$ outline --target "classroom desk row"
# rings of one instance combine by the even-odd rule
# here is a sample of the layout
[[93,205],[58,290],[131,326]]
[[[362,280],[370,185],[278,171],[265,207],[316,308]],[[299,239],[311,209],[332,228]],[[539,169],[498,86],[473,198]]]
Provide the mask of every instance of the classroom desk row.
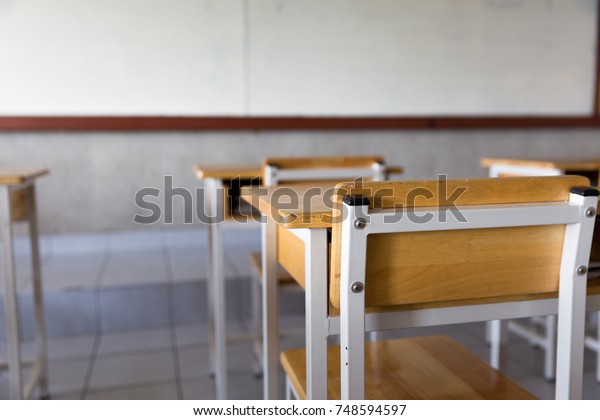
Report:
[[[264,393],[266,399],[279,398],[278,372],[279,368],[278,327],[277,307],[278,303],[277,271],[279,263],[306,290],[306,347],[307,351],[306,398],[327,398],[326,348],[328,335],[339,332],[338,320],[328,321],[331,329],[324,333],[323,322],[328,319],[330,309],[327,298],[328,260],[328,232],[332,227],[325,216],[332,211],[317,199],[311,201],[310,209],[302,207],[290,210],[289,204],[277,209],[268,199],[278,188],[269,188],[266,196],[255,188],[263,171],[258,168],[214,167],[197,167],[197,176],[204,181],[213,215],[217,212],[216,204],[224,198],[217,195],[217,190],[224,188],[235,194],[241,193],[241,198],[233,198],[228,205],[238,205],[246,203],[246,215],[250,206],[265,216],[262,227],[263,317],[263,347]],[[214,356],[218,398],[227,397],[226,374],[226,361],[217,359],[224,354],[225,342],[224,322],[220,325],[218,319],[224,319],[223,310],[225,299],[223,285],[221,226],[210,225],[211,244],[209,252],[212,305]],[[489,167],[491,176],[530,175],[557,175],[574,173],[588,177],[596,185],[600,171],[600,164],[593,162],[545,162],[499,159],[483,159],[482,166]],[[306,190],[316,187],[333,187],[334,183],[317,182],[303,186],[297,185],[292,187],[301,201]],[[555,312],[556,298],[542,300],[546,303],[540,314]],[[233,220],[237,215],[236,210],[225,205],[225,214],[231,214]],[[589,309],[599,309],[598,302],[595,298],[588,301]]]
[[[221,166],[197,165],[195,169],[197,178],[203,182],[206,197],[208,214],[215,219],[226,223],[210,223],[209,228],[209,242],[207,258],[209,269],[209,283],[210,305],[209,310],[211,326],[210,332],[211,354],[215,375],[217,399],[226,399],[228,394],[227,389],[227,375],[225,305],[223,231],[224,227],[240,229],[257,227],[260,214],[255,211],[252,206],[241,199],[241,188],[247,186],[268,185],[278,182],[286,182],[290,175],[294,181],[304,178],[309,180],[322,175],[324,178],[351,179],[364,175],[369,176],[372,171],[379,171],[382,178],[402,174],[403,168],[396,166],[387,166],[383,164],[383,156],[362,156],[364,157],[312,158],[268,159],[262,167],[225,165]],[[247,218],[253,211],[255,217]]]
[[[278,399],[278,368],[277,281],[277,263],[281,264],[303,287],[306,293],[306,370],[297,382],[295,387],[303,390],[302,397],[310,399],[325,399],[333,394],[328,387],[328,374],[332,373],[328,361],[327,337],[340,333],[342,321],[338,315],[333,315],[328,297],[332,294],[328,268],[335,263],[328,233],[333,226],[331,222],[333,215],[331,206],[318,198],[311,201],[303,200],[304,194],[316,187],[331,188],[331,184],[320,184],[295,186],[293,190],[298,196],[298,206],[291,207],[287,201],[282,203],[274,198],[280,188],[276,187],[268,188],[266,195],[256,187],[242,188],[242,198],[257,207],[266,218],[262,226],[265,299],[263,304],[264,320],[263,338],[265,347],[264,374],[265,398]],[[365,317],[365,331],[385,329],[392,325],[396,328],[460,323],[481,319],[511,319],[517,314],[526,315],[541,315],[557,313],[557,300],[547,290],[535,297],[522,295],[516,302],[506,302],[491,300],[474,300],[463,310],[423,306],[407,307],[400,318],[393,314],[371,314]],[[596,296],[588,301],[588,309],[599,310],[600,300]],[[502,389],[506,390],[502,377],[494,377],[492,383],[503,384]],[[468,389],[466,396],[482,396],[473,389]],[[481,318],[483,311],[491,311],[493,318]],[[491,394],[492,398],[506,397],[506,394]],[[519,254],[526,251],[523,247],[515,246]],[[414,188],[421,188],[425,184],[414,182]],[[534,268],[541,271],[544,267],[542,263]],[[545,191],[549,196],[553,196],[553,191]],[[594,206],[598,200],[593,197]],[[553,274],[544,269],[545,274]],[[496,275],[494,281],[501,279]]]
[[[264,396],[268,399],[279,398],[278,373],[279,369],[278,288],[278,265],[283,266],[295,281],[306,290],[306,347],[305,398],[328,398],[327,336],[340,333],[340,322],[328,299],[332,210],[322,194],[314,194],[314,188],[330,190],[339,180],[354,178],[357,162],[352,158],[336,162],[342,166],[332,173],[322,164],[315,165],[313,159],[297,159],[289,168],[284,166],[285,159],[276,160],[270,168],[251,166],[196,166],[196,176],[204,183],[209,215],[226,222],[227,227],[256,227],[262,217],[262,266],[263,344]],[[5,318],[8,343],[8,360],[1,367],[8,367],[11,397],[16,399],[30,396],[37,385],[41,386],[41,395],[47,395],[45,334],[35,195],[35,181],[49,172],[45,169],[13,171],[0,171],[0,239],[5,243],[3,261],[5,276]],[[22,363],[18,338],[19,322],[16,296],[12,224],[22,220],[28,222],[31,238],[36,327],[38,350],[31,376],[24,385],[21,375]],[[208,251],[211,336],[211,354],[219,399],[227,399],[227,362],[226,357],[224,264],[222,223],[211,223],[209,227],[209,244]],[[600,162],[552,162],[487,158],[480,163],[489,168],[491,177],[525,176],[578,175],[587,177],[596,186],[600,177]],[[373,174],[373,180],[402,173],[402,168],[384,166],[381,156],[368,157],[369,164],[358,173]],[[286,188],[298,195],[299,203],[297,207],[271,200],[280,188],[273,184],[286,180],[285,175],[300,177],[301,182],[287,183]],[[537,315],[556,313],[556,298],[547,296],[535,305]],[[376,330],[389,321],[367,318],[366,330]],[[588,310],[600,310],[600,300],[594,295],[588,298]],[[247,214],[262,215],[250,223],[234,223],[247,218]],[[461,322],[465,318],[447,316],[446,323]],[[258,185],[273,185],[259,192]],[[314,169],[323,179],[314,180]],[[511,318],[510,314],[499,311],[505,319]],[[309,189],[312,199],[304,200]],[[600,250],[592,248],[592,258]],[[406,321],[404,326],[415,325]],[[428,325],[428,320],[418,325]]]

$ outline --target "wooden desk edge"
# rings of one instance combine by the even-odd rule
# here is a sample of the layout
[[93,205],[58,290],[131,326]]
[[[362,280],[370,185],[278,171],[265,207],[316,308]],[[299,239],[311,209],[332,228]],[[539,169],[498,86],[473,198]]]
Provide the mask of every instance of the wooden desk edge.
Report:
[[310,214],[310,218],[307,220],[302,220],[302,217],[293,211],[281,210],[278,211],[279,220],[272,217],[273,208],[265,198],[267,197],[256,194],[256,187],[245,186],[241,190],[240,197],[242,200],[256,208],[256,204],[258,203],[258,209],[260,213],[272,218],[280,226],[287,229],[320,228],[327,228],[331,227],[331,223],[328,223],[322,220],[323,216],[330,215],[332,212],[315,212]]
[[21,170],[17,169],[12,169],[4,171],[0,170],[0,185],[16,185],[21,184],[33,179],[40,177],[45,176],[49,174],[49,168],[38,168],[36,169],[25,169]]
[[386,167],[387,174],[390,175],[394,174],[395,175],[403,174],[404,172],[404,168],[400,166],[390,166]]
[[215,165],[195,165],[194,170],[198,179],[216,178],[217,179],[233,179],[238,177],[244,179],[260,178],[262,174],[262,168],[258,166],[249,166],[221,165],[223,166]]
[[517,159],[509,158],[492,158],[489,157],[485,158],[481,158],[480,163],[482,167],[490,167],[494,165],[519,166],[524,167],[552,168],[557,169],[576,170],[590,170],[592,171],[600,169],[600,162],[592,160],[588,161],[562,161],[540,160]]

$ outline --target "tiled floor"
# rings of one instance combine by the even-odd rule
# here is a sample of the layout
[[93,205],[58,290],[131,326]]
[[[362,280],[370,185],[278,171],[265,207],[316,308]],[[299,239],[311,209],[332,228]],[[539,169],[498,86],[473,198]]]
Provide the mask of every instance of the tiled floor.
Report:
[[[42,242],[44,261],[43,268],[49,329],[52,336],[49,341],[49,377],[52,399],[211,399],[215,397],[214,382],[211,376],[205,308],[195,287],[202,282],[206,269],[203,257],[206,244],[205,234],[194,229],[164,231],[45,237]],[[542,379],[542,351],[530,347],[528,343],[513,336],[510,345],[509,375],[541,398],[553,398],[553,384]],[[261,399],[262,379],[255,375],[253,350],[249,342],[234,341],[229,345],[230,377],[230,396],[234,399]],[[247,254],[259,246],[257,231],[239,231],[227,233],[226,273],[232,285],[247,283],[248,271]],[[484,327],[482,323],[406,331],[393,334],[403,336],[422,334],[449,334],[481,357],[487,358],[489,350],[484,341]],[[234,309],[230,314],[229,331],[234,334],[248,329],[247,310],[239,310],[246,297],[244,291],[228,295]],[[588,399],[600,399],[600,386],[595,380],[595,355],[586,351],[584,396]],[[289,312],[282,321],[283,328],[302,326],[303,315],[289,305]],[[19,271],[19,287],[24,296],[30,291],[28,270],[24,268]],[[19,267],[26,266],[27,256],[26,241],[18,241],[18,255]],[[8,398],[8,381],[6,372],[0,372],[0,398]],[[283,340],[282,347],[294,347],[303,345],[302,336]],[[25,337],[23,348],[25,355],[33,355],[33,343]],[[0,359],[5,358],[6,344],[0,339]],[[145,306],[136,306],[134,300],[140,300]]]

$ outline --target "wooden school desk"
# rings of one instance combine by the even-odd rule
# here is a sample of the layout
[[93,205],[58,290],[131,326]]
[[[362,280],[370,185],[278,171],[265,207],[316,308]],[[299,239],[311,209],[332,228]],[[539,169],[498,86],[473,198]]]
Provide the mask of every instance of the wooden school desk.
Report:
[[[327,372],[325,360],[327,352],[327,338],[330,332],[325,329],[323,320],[328,316],[327,282],[328,246],[327,229],[331,227],[331,222],[326,219],[331,213],[331,209],[324,204],[322,191],[316,194],[314,188],[333,189],[334,183],[322,183],[306,185],[269,187],[246,187],[242,189],[242,199],[256,208],[265,216],[262,227],[263,321],[263,365],[264,395],[265,399],[277,399],[279,395],[278,373],[279,345],[277,264],[281,264],[305,290],[306,302],[306,337],[307,355],[313,362],[307,370],[308,398],[323,399],[327,396]],[[298,207],[281,202],[278,206],[271,202],[277,191],[286,191],[298,194]],[[313,195],[308,207],[303,207],[305,193]],[[261,195],[265,190],[268,195]]]
[[555,160],[541,160],[494,158],[489,157],[481,159],[481,165],[489,169],[489,173],[490,177],[508,176],[538,176],[573,175],[580,175],[588,177],[591,181],[592,185],[597,187],[600,175],[600,159],[596,160],[567,161]]
[[[330,308],[328,298],[328,265],[332,209],[327,193],[315,194],[315,188],[322,188],[332,193],[332,184],[310,184],[263,188],[253,187],[242,187],[242,199],[256,207],[264,217],[262,227],[263,285],[263,343],[264,399],[279,399],[278,368],[279,351],[278,344],[278,322],[277,263],[281,264],[305,290],[306,330],[306,399],[327,399],[327,336],[339,334],[339,319]],[[395,314],[368,314],[365,319],[366,330],[370,331],[397,328],[461,323],[470,321],[484,308],[492,319],[508,319],[519,313],[525,316],[557,313],[557,300],[555,296],[541,296],[534,302],[514,302],[499,304],[495,302],[466,306],[459,311],[454,308],[412,308],[405,311],[399,320]],[[600,296],[588,297],[588,310],[600,307]],[[297,194],[297,200],[285,200],[289,194]]]
[[208,297],[210,332],[210,350],[212,365],[215,375],[217,399],[228,399],[227,384],[226,331],[226,321],[223,234],[223,228],[234,228],[257,227],[258,223],[236,223],[242,219],[243,205],[239,199],[241,185],[260,184],[261,166],[245,166],[223,165],[219,166],[197,165],[195,171],[198,179],[203,180],[205,197],[208,207],[205,207],[209,216],[226,223],[209,223],[209,245],[207,251],[207,260],[209,269],[208,278]]
[[[43,310],[43,300],[41,278],[41,264],[40,259],[35,190],[35,180],[48,174],[48,169],[0,169],[0,237],[4,250],[3,262],[4,268],[4,306],[8,352],[7,363],[0,363],[0,368],[8,368],[10,392],[11,399],[29,398],[39,383],[40,389],[40,395],[47,398],[46,338]],[[35,334],[37,345],[37,357],[34,362],[21,361],[19,325],[19,314],[14,253],[14,240],[12,224],[21,221],[28,222],[31,248],[32,276],[35,317]],[[23,364],[34,364],[27,382],[23,385],[21,369]]]
[[[489,157],[481,159],[481,165],[489,170],[489,177],[580,175],[589,178],[592,186],[598,187],[600,183],[600,159],[570,160],[551,159],[547,160],[499,158]],[[529,330],[522,328],[517,324],[510,326],[521,336],[534,341],[546,352],[544,374],[547,380],[554,379],[553,361],[554,357],[553,351],[554,347],[553,333],[556,320],[552,318],[547,318],[545,324],[546,334],[544,338],[535,337]],[[506,363],[507,351],[506,347],[508,330],[508,325],[501,323],[494,326],[496,333],[490,337],[492,342],[491,363],[498,368],[503,368]],[[600,222],[597,217],[594,229],[594,238],[592,246],[590,267],[600,264]],[[600,324],[596,337],[586,336],[586,346],[597,353],[597,380],[600,381]]]
[[[255,219],[246,223],[245,217],[253,208],[239,201],[240,185],[257,185],[261,183],[262,168],[251,166],[237,166],[233,165],[223,166],[197,165],[195,169],[197,177],[204,182],[205,192],[208,205],[209,214],[227,222],[225,226],[229,228],[258,227]],[[218,399],[227,399],[227,371],[225,323],[225,301],[223,247],[222,223],[211,223],[209,227],[209,243],[207,259],[209,263],[209,310],[211,327],[211,354],[216,380]],[[398,175],[403,173],[403,168],[398,166],[385,166],[385,176]],[[311,167],[311,158],[301,159],[291,159]],[[223,196],[219,196],[219,191],[223,191]],[[317,163],[323,158],[316,158]]]

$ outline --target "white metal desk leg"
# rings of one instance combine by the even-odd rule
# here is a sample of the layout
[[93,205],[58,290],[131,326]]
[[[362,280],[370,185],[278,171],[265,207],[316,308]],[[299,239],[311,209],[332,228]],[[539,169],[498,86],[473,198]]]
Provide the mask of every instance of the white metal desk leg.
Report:
[[591,334],[585,337],[585,347],[589,349],[595,353],[596,357],[596,381],[600,383],[600,312],[594,312],[593,315],[596,319],[596,329],[595,334]]
[[600,384],[600,312],[598,312],[595,314],[597,318],[596,323],[596,337],[595,337],[597,348],[595,349],[596,355],[596,379]]
[[550,381],[555,379],[556,367],[556,331],[557,315],[549,315],[545,317],[545,333],[544,376],[546,380]]
[[263,319],[262,325],[263,331],[263,379],[264,399],[268,400],[279,399],[279,363],[278,365],[279,351],[278,293],[277,258],[277,227],[276,223],[272,218],[263,216],[261,231],[262,236],[261,241],[262,245],[263,305],[263,309],[262,313]]
[[207,270],[207,289],[206,293],[207,297],[207,309],[209,333],[209,352],[210,374],[214,377],[216,376],[216,372],[214,356],[214,345],[215,341],[214,336],[214,325],[215,319],[214,306],[212,301],[213,291],[213,276],[212,261],[213,257],[212,246],[212,230],[210,226],[208,226],[207,233],[208,239],[207,243],[208,243],[206,254]]
[[600,312],[598,312],[595,314],[597,318],[596,323],[596,342],[598,347],[596,349],[596,379],[600,384]]
[[[501,370],[505,370],[507,359],[506,355],[508,335],[508,329],[507,324],[499,320],[489,321],[486,324],[486,341],[490,346],[490,365],[496,369]],[[495,165],[491,165],[489,169],[489,177],[494,178],[500,176],[501,169]]]
[[5,186],[0,186],[0,231],[2,236],[4,252],[4,256],[3,261],[5,273],[4,307],[5,311],[6,333],[8,352],[8,367],[9,373],[10,395],[11,399],[22,399],[23,393],[21,369],[20,346],[17,293],[16,286],[15,266],[13,250],[13,238],[11,208],[10,191],[9,187]]
[[261,279],[259,279],[257,273],[253,272],[251,276],[251,321],[252,339],[255,356],[254,372],[256,376],[262,375],[262,341],[261,294]]
[[39,381],[41,398],[48,398],[47,363],[47,349],[45,323],[43,308],[43,294],[41,270],[41,261],[39,247],[39,240],[37,218],[37,209],[35,193],[35,184],[28,187],[26,192],[27,196],[28,218],[31,250],[32,270],[32,278],[34,298],[37,351],[38,362],[41,366]]
[[495,320],[493,321],[489,321],[490,341],[490,363],[492,367],[501,371],[506,370],[507,360],[508,322],[509,321]]
[[306,236],[305,245],[305,284],[306,292],[305,296],[306,318],[306,394],[308,400],[327,399],[328,380],[327,351],[328,326],[327,259],[328,254],[327,245],[327,231],[323,229],[309,229]]
[[288,400],[292,400],[292,385],[288,377],[286,375],[286,392],[285,399]]
[[211,327],[211,339],[212,361],[214,369],[217,399],[223,400],[228,398],[227,389],[227,365],[226,342],[226,321],[224,268],[222,227],[221,223],[223,219],[223,206],[221,194],[222,188],[221,181],[217,179],[207,179],[206,182],[211,216],[213,219],[209,227],[210,231],[209,239],[210,267],[210,298],[212,311],[210,315]]

